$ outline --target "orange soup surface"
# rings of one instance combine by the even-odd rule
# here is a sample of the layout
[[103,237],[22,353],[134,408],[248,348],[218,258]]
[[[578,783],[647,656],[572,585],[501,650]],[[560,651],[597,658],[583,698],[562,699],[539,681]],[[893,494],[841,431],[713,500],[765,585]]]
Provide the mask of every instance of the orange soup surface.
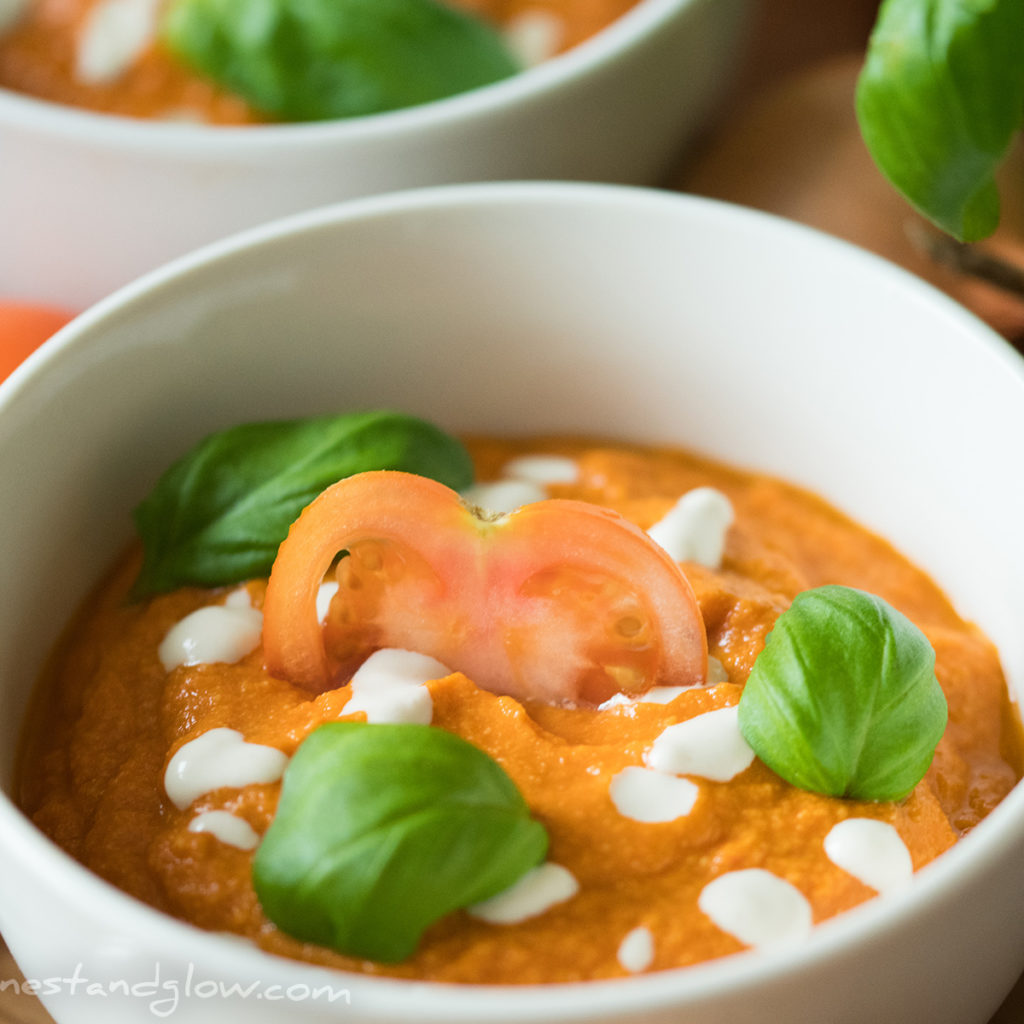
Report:
[[[236,661],[164,668],[157,651],[173,626],[198,608],[232,601],[259,611],[267,581],[214,590],[187,588],[139,602],[125,600],[139,563],[133,550],[88,602],[52,661],[26,739],[20,770],[20,804],[42,830],[98,875],[155,908],[215,932],[232,932],[273,953],[352,971],[446,982],[529,983],[604,979],[698,963],[750,948],[709,896],[709,884],[724,877],[783,883],[814,925],[876,896],[883,885],[835,853],[836,826],[881,823],[915,871],[945,852],[997,805],[1023,774],[1020,731],[995,649],[978,629],[962,620],[932,582],[889,545],[811,494],[769,477],[734,470],[679,450],[560,438],[513,441],[472,438],[468,443],[481,481],[498,479],[511,458],[523,455],[557,455],[575,463],[575,481],[548,484],[549,496],[577,498],[614,509],[646,531],[691,489],[710,486],[728,498],[734,513],[719,566],[683,563],[704,618],[711,669],[705,683],[683,689],[665,702],[614,699],[600,708],[562,706],[495,695],[457,672],[428,683],[434,725],[457,734],[489,754],[508,773],[551,839],[547,859],[574,880],[574,888],[531,917],[503,923],[460,909],[429,927],[412,958],[390,965],[352,957],[288,937],[265,917],[250,880],[253,852],[189,825],[206,812],[226,811],[259,837],[271,826],[280,793],[280,782],[217,787],[177,807],[164,788],[171,756],[212,729],[225,728],[289,755],[321,723],[365,719],[364,711],[348,712],[349,683],[315,695],[269,675],[260,645]],[[948,701],[949,722],[927,774],[905,800],[877,802],[837,799],[795,788],[754,758],[724,779],[687,775],[691,804],[666,820],[648,820],[630,791],[653,746],[669,727],[736,706],[753,663],[778,617],[800,591],[837,582],[884,597],[919,627],[937,652],[936,674]]]
[[[0,18],[0,86],[49,101],[122,116],[231,125],[258,123],[273,120],[247,103],[185,68],[162,46],[157,35],[159,0],[28,0],[16,19],[5,26]],[[444,0],[451,5],[471,12],[498,26],[527,65],[568,50],[599,31],[633,7],[637,0]],[[140,9],[133,18],[123,18],[123,8],[134,3]],[[107,25],[112,35],[127,38],[130,43],[105,42]],[[121,8],[120,15],[111,16],[107,8]]]

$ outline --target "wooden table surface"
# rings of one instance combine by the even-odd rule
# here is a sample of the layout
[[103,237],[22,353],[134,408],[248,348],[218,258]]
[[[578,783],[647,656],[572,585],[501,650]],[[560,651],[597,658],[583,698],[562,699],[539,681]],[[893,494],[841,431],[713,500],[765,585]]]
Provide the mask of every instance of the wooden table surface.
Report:
[[[38,1000],[30,995],[21,994],[20,989],[12,985],[0,990],[0,1024],[53,1024],[53,1020]],[[16,982],[19,987],[24,978],[5,945],[0,941],[0,985],[9,981]]]
[[[736,85],[724,105],[721,121],[709,132],[707,145],[712,148],[721,142],[721,136],[731,122],[740,121],[751,104],[762,101],[767,94],[804,70],[835,55],[857,54],[863,49],[879,0],[832,0],[824,4],[819,0],[755,0],[757,7],[755,30]],[[52,1019],[34,996],[21,994],[13,985],[2,987],[4,981],[20,981],[22,976],[9,952],[0,939],[0,1024],[52,1024]],[[1024,974],[992,1020],[990,1024],[1024,1024],[1024,979]],[[713,161],[703,167],[682,166],[677,180],[669,185],[712,194],[719,190],[714,182],[706,188],[708,179],[700,176]],[[754,199],[751,204],[771,209],[771,201],[758,202]],[[745,201],[743,196],[723,194],[723,198]],[[700,155],[688,159],[699,163]]]

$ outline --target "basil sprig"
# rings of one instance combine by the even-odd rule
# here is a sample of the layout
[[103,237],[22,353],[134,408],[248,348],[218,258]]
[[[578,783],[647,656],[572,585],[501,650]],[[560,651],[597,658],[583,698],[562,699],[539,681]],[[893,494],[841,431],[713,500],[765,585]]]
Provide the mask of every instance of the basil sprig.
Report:
[[994,176],[1024,120],[1024,0],[886,0],[880,9],[857,88],[856,106],[861,132],[873,158],[887,178],[917,209],[951,235],[965,242],[991,235],[999,220],[999,198]]
[[421,104],[494,82],[521,70],[497,31],[479,18],[439,0],[172,0],[161,27],[164,44],[180,60],[239,96],[264,113],[284,120],[307,121],[365,115]]
[[510,886],[545,857],[548,841],[544,826],[532,819],[519,791],[499,765],[485,753],[454,734],[429,726],[338,722],[320,726],[301,744],[286,770],[277,813],[255,856],[252,872],[255,891],[268,918],[289,935],[355,956],[385,962],[398,962],[413,954],[425,928],[447,914],[493,896]]
[[267,574],[292,522],[321,491],[343,477],[370,470],[395,469],[433,478],[457,490],[472,483],[474,468],[463,444],[426,421],[389,411],[243,424],[207,437],[165,472],[147,498],[135,509],[135,525],[143,546],[143,564],[133,592],[138,598],[184,585],[220,586]]
[[925,775],[947,722],[947,704],[934,672],[935,654],[927,639],[915,625],[879,597],[849,587],[825,586],[800,593],[777,621],[751,671],[739,703],[740,732],[763,762],[795,786],[825,795],[875,801],[903,799]]

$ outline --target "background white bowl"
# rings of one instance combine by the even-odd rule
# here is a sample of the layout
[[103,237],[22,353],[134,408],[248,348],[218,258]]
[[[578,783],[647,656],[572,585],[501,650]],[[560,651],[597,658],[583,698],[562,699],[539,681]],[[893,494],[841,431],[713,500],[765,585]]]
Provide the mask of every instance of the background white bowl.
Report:
[[495,85],[421,107],[346,121],[231,128],[145,122],[73,110],[0,90],[0,295],[81,308],[163,262],[237,230],[329,202],[408,187],[488,179],[555,178],[655,184],[699,126],[737,68],[749,0],[640,0],[637,6],[598,35],[565,54]]
[[[0,542],[0,781],[9,795],[15,740],[35,674],[62,621],[130,535],[129,511],[168,462],[205,432],[240,420],[386,405],[430,417],[450,429],[521,433],[566,430],[680,443],[808,485],[890,539],[929,571],[996,642],[1018,699],[1024,694],[1024,534],[1020,444],[1024,434],[1024,371],[1020,358],[983,325],[928,286],[868,254],[790,223],[709,201],[639,189],[561,184],[498,184],[398,193],[299,216],[214,246],[154,274],[87,311],[0,387]],[[618,982],[505,990],[418,985],[334,974],[268,956],[164,917],[106,886],[59,851],[0,796],[0,928],[29,978],[58,980],[42,996],[63,1024],[149,1020],[151,1003],[176,991],[175,1019],[185,1021],[570,1021],[828,1024],[982,1024],[1020,973],[1024,953],[1024,790],[1020,786],[987,820],[904,891],[822,925],[805,946]],[[148,986],[122,998],[93,998],[61,981],[75,977]],[[220,980],[308,996],[282,1001],[213,995]],[[347,988],[352,1003],[339,1010],[307,995],[316,984]]]

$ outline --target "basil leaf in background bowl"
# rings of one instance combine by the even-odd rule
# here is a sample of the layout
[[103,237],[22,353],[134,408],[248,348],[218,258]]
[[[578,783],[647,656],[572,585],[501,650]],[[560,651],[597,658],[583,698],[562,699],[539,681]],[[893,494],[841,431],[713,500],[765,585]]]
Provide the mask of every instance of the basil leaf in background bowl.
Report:
[[1024,119],[1024,2],[1020,0],[885,0],[879,12],[857,88],[856,109],[861,132],[876,164],[895,187],[924,215],[960,241],[973,241],[993,233],[999,220],[999,198],[994,177]]
[[780,776],[795,786],[825,795],[875,801],[903,799],[925,775],[947,722],[947,703],[934,673],[935,653],[923,633],[902,614],[875,595],[843,586],[825,586],[800,593],[777,621],[751,671],[739,703],[739,729],[758,757]]
[[492,83],[522,70],[497,31],[478,17],[436,0],[172,0],[162,23],[162,41],[176,57],[267,115],[290,121],[308,121],[359,116],[417,105]]
[[548,841],[544,827],[532,818],[519,791],[497,762],[462,738],[433,726],[339,722],[320,726],[303,741],[286,770],[277,813],[253,859],[253,883],[266,916],[288,935],[351,955],[384,962],[398,962],[412,955],[425,928],[448,913],[486,899],[506,889],[545,857]]
[[473,482],[473,466],[464,445],[435,426],[414,417],[387,411],[246,424],[226,429],[205,439],[166,471],[147,498],[135,509],[135,525],[143,546],[143,562],[133,593],[138,598],[184,585],[221,586],[268,574],[280,544],[298,515],[323,489],[345,477],[371,470],[394,469],[432,478],[457,490]]

